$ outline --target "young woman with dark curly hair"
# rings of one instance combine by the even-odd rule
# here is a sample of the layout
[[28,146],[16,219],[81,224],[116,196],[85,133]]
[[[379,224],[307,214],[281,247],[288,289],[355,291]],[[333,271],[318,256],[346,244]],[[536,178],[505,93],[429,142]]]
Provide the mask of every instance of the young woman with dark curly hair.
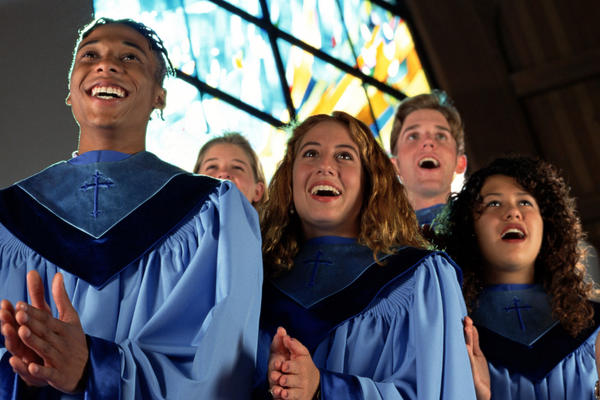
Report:
[[582,255],[578,245],[583,237],[573,198],[569,197],[569,189],[555,168],[546,162],[523,156],[513,155],[498,158],[472,175],[465,183],[460,193],[452,195],[446,208],[436,221],[437,244],[452,256],[464,273],[463,293],[472,321],[467,319],[465,326],[468,347],[473,360],[487,361],[476,380],[479,395],[491,394],[493,399],[590,399],[598,376],[594,356],[598,322],[597,303],[590,302],[591,285],[584,283],[584,273],[579,265]]
[[426,250],[428,244],[421,236],[414,213],[389,159],[365,124],[344,112],[335,112],[331,115],[313,116],[292,127],[286,153],[270,184],[269,199],[261,210],[264,264],[268,280],[264,282],[257,369],[265,385],[257,387],[257,397],[292,399],[474,399],[475,395],[461,322],[466,312],[460,288],[460,271],[445,254]]

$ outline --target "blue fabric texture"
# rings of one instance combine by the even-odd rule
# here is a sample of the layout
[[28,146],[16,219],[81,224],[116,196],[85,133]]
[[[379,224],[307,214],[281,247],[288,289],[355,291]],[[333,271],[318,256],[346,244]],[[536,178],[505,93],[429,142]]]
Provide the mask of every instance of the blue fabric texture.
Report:
[[132,156],[132,154],[120,153],[122,152],[107,150],[96,150],[84,153],[67,161],[69,164],[76,165],[87,165],[96,163],[115,162],[122,161]]
[[322,390],[321,395],[321,399],[334,399],[357,400],[365,400],[358,378],[351,375],[336,373],[321,368],[319,369],[321,380],[321,386]]
[[88,365],[89,371],[86,394],[86,397],[96,400],[110,400],[114,398],[121,398],[120,381],[119,370],[120,372],[120,356],[117,344],[113,342],[98,338],[87,336],[87,340],[89,352],[89,361]]
[[[474,399],[475,395],[471,370],[465,345],[462,324],[466,311],[461,290],[461,271],[444,253],[429,253],[420,259],[415,266],[399,276],[395,275],[380,291],[375,291],[365,308],[334,324],[331,331],[318,341],[312,350],[313,361],[317,367],[337,375],[335,379],[321,379],[321,393],[324,400],[346,398],[387,399]],[[272,331],[264,328],[262,318],[259,341],[257,375],[257,381],[266,378],[269,349],[272,338]],[[402,257],[403,249],[398,254],[388,258],[389,264],[385,266],[374,265],[367,270],[383,273],[386,268],[393,268],[392,257]],[[361,288],[350,285],[335,295],[348,291],[352,297],[361,297]],[[335,319],[337,313],[344,313],[345,303],[341,302],[338,309],[330,311],[330,318]],[[301,315],[293,315],[299,326],[305,321]],[[323,244],[323,253],[328,252],[326,248],[337,244]],[[356,260],[346,258],[345,263],[352,263]],[[347,397],[335,394],[353,393]],[[318,304],[306,310],[318,309]],[[269,313],[268,309],[263,308],[262,313]],[[318,280],[324,285],[328,281]],[[279,324],[287,329],[286,323]],[[337,267],[343,270],[344,264]]]
[[426,225],[431,225],[433,221],[437,216],[441,212],[445,206],[445,204],[438,204],[433,206],[415,211],[417,218],[419,226]]
[[[163,189],[148,199],[99,238],[95,238],[61,219],[17,186],[13,186],[0,192],[0,222],[22,242],[48,260],[89,283],[96,288],[100,288],[113,277],[142,255],[185,220],[191,217],[205,198],[219,184],[218,180],[209,177],[186,174],[179,174],[169,181]],[[116,187],[115,192],[123,189]],[[168,214],[163,210],[171,210]]]
[[[58,163],[33,176],[15,184],[38,202],[67,223],[97,239],[101,237],[111,228],[161,190],[174,176],[186,173],[181,169],[162,161],[150,152],[140,152],[121,161],[73,165],[69,162]],[[84,157],[93,152],[89,152],[77,158]]]
[[552,308],[547,295],[540,284],[529,288],[512,290],[508,287],[503,290],[496,286],[493,290],[483,290],[478,297],[478,306],[471,316],[477,327],[484,327],[509,339],[527,346],[531,346],[558,323],[552,316]]
[[[542,335],[530,346],[519,343],[482,326],[478,326],[481,347],[488,360],[491,381],[492,399],[520,400],[518,399],[547,400],[592,399],[594,384],[598,378],[595,359],[595,341],[600,329],[600,304],[592,302],[595,310],[594,321],[595,325],[581,332],[577,337],[573,338],[560,324],[556,324]],[[533,288],[522,288],[495,286],[485,294],[502,296],[503,291],[539,290],[537,286]]]
[[[305,244],[294,259],[294,268],[288,273],[279,278],[272,281],[275,286],[305,308],[309,308],[324,299],[342,290],[359,278],[366,269],[375,263],[372,250],[365,246],[361,246],[356,243],[349,244],[339,244],[335,246],[323,246],[323,244]],[[348,265],[344,261],[350,258],[360,262]],[[378,260],[386,259],[387,255],[383,254]],[[318,284],[325,280],[328,284]]]
[[[218,182],[204,199],[192,209],[192,213],[175,222],[175,227],[99,288],[45,258],[0,223],[0,296],[14,303],[29,300],[26,288],[26,274],[32,270],[38,271],[43,279],[47,300],[55,317],[59,315],[50,293],[51,282],[57,272],[63,273],[66,291],[90,340],[90,374],[85,394],[67,396],[50,387],[43,389],[39,399],[106,399],[247,399],[251,397],[261,297],[262,267],[257,213],[232,182]],[[12,386],[11,397],[18,393],[13,374],[7,375],[0,367],[0,388]],[[151,212],[135,229],[143,236],[153,223]],[[118,162],[126,170],[129,162],[136,162],[134,156]],[[162,209],[161,214],[176,215],[176,210]],[[68,173],[59,179],[79,181]],[[0,345],[0,357],[6,356],[6,348]],[[147,168],[151,170],[155,164],[149,161]],[[137,174],[132,173],[130,177],[135,181]],[[120,237],[125,243],[129,237]],[[177,197],[185,196],[179,191]]]
[[[14,399],[18,393],[14,390],[17,383],[15,383],[16,376],[12,368],[9,363],[10,353],[4,352],[0,358],[0,376],[3,378],[0,381],[0,399]],[[4,337],[2,336],[0,340],[2,340],[2,346],[4,346]]]

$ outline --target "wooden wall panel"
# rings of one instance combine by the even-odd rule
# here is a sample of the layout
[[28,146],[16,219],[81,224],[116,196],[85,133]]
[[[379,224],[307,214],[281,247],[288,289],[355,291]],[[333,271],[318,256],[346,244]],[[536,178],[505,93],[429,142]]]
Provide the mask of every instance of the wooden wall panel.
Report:
[[[466,124],[467,148],[472,167],[477,167],[498,152],[512,151],[541,156],[559,167],[572,189],[571,194],[577,198],[582,221],[592,243],[600,249],[600,25],[597,20],[600,15],[600,0],[441,0],[436,3],[406,0],[417,33],[423,38],[425,52],[440,86],[453,96]],[[498,118],[504,118],[506,123],[498,123]]]

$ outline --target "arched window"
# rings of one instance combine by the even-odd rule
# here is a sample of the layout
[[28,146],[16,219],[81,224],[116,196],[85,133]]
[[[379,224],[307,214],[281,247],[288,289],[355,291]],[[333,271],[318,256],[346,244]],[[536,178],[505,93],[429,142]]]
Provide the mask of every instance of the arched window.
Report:
[[366,122],[387,151],[395,107],[405,97],[429,91],[429,85],[405,20],[397,12],[396,7],[384,1],[344,0],[204,0],[94,0],[95,17],[132,18],[145,23],[156,30],[165,43],[179,78],[167,80],[168,99],[164,122],[156,118],[149,124],[147,148],[165,160],[189,170],[193,168],[198,150],[205,141],[226,131],[237,131],[245,135],[261,158],[267,177],[271,176],[284,151],[285,135],[279,128],[294,118],[303,119],[310,115],[343,110]]

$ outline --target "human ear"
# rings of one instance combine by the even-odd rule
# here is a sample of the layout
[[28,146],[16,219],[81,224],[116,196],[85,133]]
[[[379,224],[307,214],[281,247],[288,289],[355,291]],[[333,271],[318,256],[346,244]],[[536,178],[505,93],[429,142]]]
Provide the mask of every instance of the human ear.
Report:
[[256,184],[254,191],[254,195],[253,195],[251,203],[254,205],[255,203],[259,202],[263,195],[265,189],[264,184],[263,182],[260,182]]
[[400,174],[399,169],[398,161],[397,157],[393,156],[390,159],[390,160],[394,166],[395,170],[398,176]]
[[465,172],[467,167],[467,158],[465,154],[461,155],[457,158],[457,165],[455,171],[456,175],[461,174]]
[[166,101],[167,93],[166,89],[162,88],[158,88],[160,89],[157,89],[156,99],[153,105],[155,109],[163,110],[166,106]]
[[69,93],[66,99],[65,98],[65,103],[70,106],[71,106],[72,102],[71,101],[71,94],[69,91]]

